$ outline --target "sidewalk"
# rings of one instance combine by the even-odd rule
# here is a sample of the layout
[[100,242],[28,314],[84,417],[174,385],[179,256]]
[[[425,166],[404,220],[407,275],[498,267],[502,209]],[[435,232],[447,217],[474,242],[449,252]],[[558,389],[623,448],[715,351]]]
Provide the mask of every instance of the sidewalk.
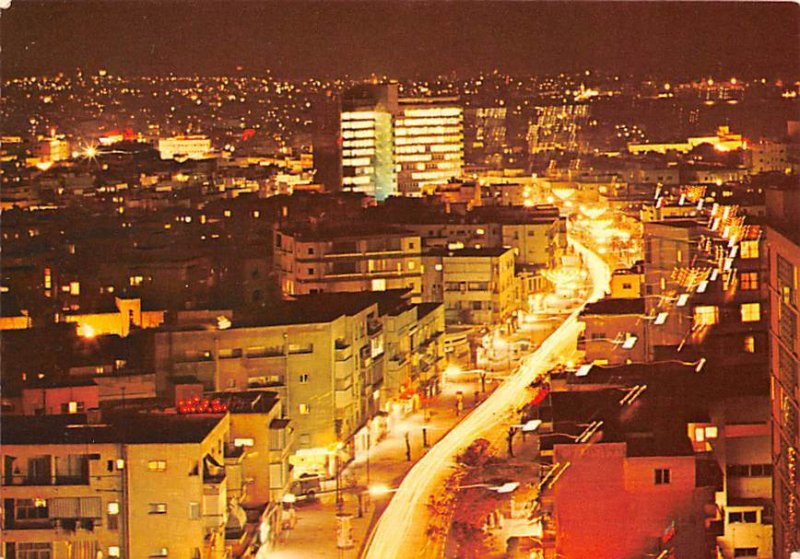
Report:
[[[475,406],[474,393],[480,390],[480,382],[448,382],[438,396],[424,408],[398,421],[391,432],[370,450],[368,467],[367,460],[352,461],[342,472],[342,479],[354,479],[358,487],[383,486],[389,489],[396,488],[413,465],[426,451],[423,447],[423,427],[427,432],[428,447],[434,444]],[[270,559],[357,559],[371,525],[376,520],[392,495],[384,495],[368,498],[362,516],[358,518],[358,495],[352,491],[345,491],[343,495],[343,512],[352,515],[351,522],[354,544],[352,549],[338,549],[336,543],[336,515],[335,496],[323,494],[317,502],[296,504],[297,522],[295,528],[282,533],[282,540],[264,556]],[[463,395],[463,412],[456,417],[456,395],[459,390]],[[405,432],[408,432],[412,461],[406,461]],[[481,396],[481,401],[495,385],[487,382],[487,394]],[[367,467],[369,471],[369,484],[367,480]]]

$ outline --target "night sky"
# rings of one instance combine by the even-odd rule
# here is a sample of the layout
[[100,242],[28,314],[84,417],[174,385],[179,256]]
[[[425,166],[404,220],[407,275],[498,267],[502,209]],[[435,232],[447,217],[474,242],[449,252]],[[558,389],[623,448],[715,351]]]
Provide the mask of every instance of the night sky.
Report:
[[248,2],[237,0],[224,2],[177,0],[155,2],[13,1],[11,8],[3,11],[0,23],[3,77],[105,68],[119,74],[175,73],[230,74],[240,65],[247,74],[271,69],[279,77],[365,77],[372,73],[400,78],[433,76],[443,74],[471,75],[496,68],[513,73],[548,73],[588,68],[642,74],[650,72],[687,78],[704,75],[796,78],[800,64],[800,7],[794,2],[669,3],[665,2],[594,3],[480,2]]

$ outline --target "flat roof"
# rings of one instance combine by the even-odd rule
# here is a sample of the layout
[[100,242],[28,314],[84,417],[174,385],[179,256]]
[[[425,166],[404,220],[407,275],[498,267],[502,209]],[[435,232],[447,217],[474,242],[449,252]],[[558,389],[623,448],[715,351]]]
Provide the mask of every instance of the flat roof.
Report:
[[181,415],[165,413],[125,413],[112,416],[106,423],[88,424],[84,414],[49,416],[8,416],[3,418],[0,431],[4,445],[19,445],[106,444],[122,443],[131,444],[161,444],[165,443],[186,444],[198,443],[205,439],[224,417],[223,415]]
[[245,390],[247,391],[227,392],[216,392],[208,395],[208,399],[219,399],[227,408],[231,414],[269,413],[279,401],[278,393],[273,391],[263,390]]
[[591,315],[643,315],[645,312],[645,298],[605,298],[596,302],[587,304],[581,313],[582,316]]
[[499,257],[513,250],[509,247],[483,247],[479,248],[469,247],[458,249],[437,248],[426,250],[424,255],[436,256],[459,257]]

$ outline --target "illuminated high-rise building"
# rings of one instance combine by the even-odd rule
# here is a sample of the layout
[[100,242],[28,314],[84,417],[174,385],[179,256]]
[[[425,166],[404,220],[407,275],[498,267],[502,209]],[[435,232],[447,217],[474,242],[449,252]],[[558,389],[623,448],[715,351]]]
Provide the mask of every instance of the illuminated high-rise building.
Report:
[[460,175],[464,158],[463,121],[463,110],[456,97],[441,97],[439,98],[410,98],[400,99],[399,110],[394,123],[394,149],[399,193],[403,195],[420,195],[442,184],[447,184],[451,179]]
[[[455,97],[419,98],[398,98],[398,83],[382,84],[361,84],[342,93],[339,126],[340,135],[337,140],[341,148],[341,185],[344,190],[362,192],[381,201],[392,195],[418,196],[460,175],[464,162],[463,109]],[[320,176],[329,176],[323,170],[330,164],[320,158],[316,163]],[[317,141],[321,151],[325,142]]]
[[557,151],[579,151],[579,131],[586,125],[589,115],[589,108],[587,104],[574,105],[546,106],[536,108],[537,115],[536,119],[530,122],[528,133],[529,153],[534,154]]
[[395,172],[393,157],[393,115],[397,112],[398,100],[398,86],[395,82],[388,84],[365,84],[353,87],[343,94],[341,102],[342,107],[340,125],[342,152],[342,185],[345,190],[362,192],[381,201],[397,192],[397,176]]
[[464,125],[465,145],[465,159],[467,163],[477,165],[487,165],[498,168],[502,166],[504,149],[506,149],[507,133],[507,127],[506,123],[507,107],[479,107],[466,109]]

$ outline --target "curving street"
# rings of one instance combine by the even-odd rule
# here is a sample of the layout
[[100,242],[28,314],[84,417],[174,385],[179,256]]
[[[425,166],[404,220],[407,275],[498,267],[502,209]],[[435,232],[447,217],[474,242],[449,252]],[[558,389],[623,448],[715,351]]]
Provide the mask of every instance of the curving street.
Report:
[[[437,557],[441,552],[426,534],[429,517],[427,506],[430,496],[440,492],[456,466],[455,457],[473,441],[482,436],[499,422],[509,418],[515,409],[525,403],[529,396],[527,388],[536,378],[549,370],[559,357],[574,350],[579,332],[578,316],[583,305],[569,314],[563,322],[522,364],[492,395],[436,444],[410,470],[393,496],[372,534],[364,555],[368,559],[383,559],[421,557]],[[604,261],[594,253],[576,241],[569,240],[576,251],[582,255],[590,273],[592,291],[584,304],[602,297],[609,282],[610,272]]]

